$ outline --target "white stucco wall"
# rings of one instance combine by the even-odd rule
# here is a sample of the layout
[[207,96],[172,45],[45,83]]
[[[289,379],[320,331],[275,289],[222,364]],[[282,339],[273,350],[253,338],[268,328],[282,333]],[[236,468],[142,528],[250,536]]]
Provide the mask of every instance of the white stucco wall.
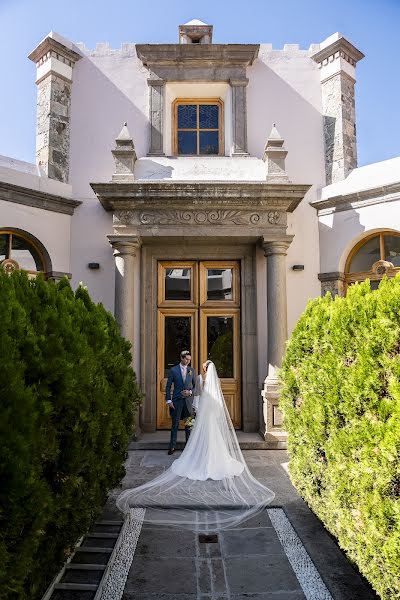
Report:
[[[224,101],[225,155],[229,154],[232,135],[231,89],[227,83],[167,83],[165,90],[164,135],[165,157],[147,157],[149,138],[147,70],[137,58],[134,44],[126,44],[119,50],[113,50],[103,43],[93,51],[80,46],[84,56],[75,66],[72,96],[70,178],[75,198],[84,202],[73,218],[72,245],[73,282],[84,281],[95,299],[101,301],[109,308],[113,307],[114,281],[112,253],[105,236],[112,231],[111,219],[98,204],[88,182],[109,181],[113,172],[112,147],[123,122],[127,120],[139,160],[134,168],[137,179],[216,180],[264,180],[265,166],[261,158],[267,137],[274,121],[285,140],[285,146],[288,151],[287,171],[292,182],[314,185],[305,200],[289,218],[289,233],[296,235],[288,254],[288,319],[290,330],[304,308],[308,298],[319,294],[318,270],[318,223],[315,210],[307,204],[316,198],[316,190],[324,186],[323,141],[319,73],[317,66],[310,58],[310,52],[300,49],[295,45],[286,46],[284,50],[273,50],[269,44],[261,45],[258,59],[248,68],[247,115],[249,158],[209,157],[171,157],[171,107],[173,100],[179,97],[219,97]],[[265,288],[265,270],[262,266],[266,259],[262,255],[259,288]],[[87,267],[89,261],[101,262],[100,271],[90,272]],[[259,329],[266,328],[265,310],[259,314]],[[294,264],[305,264],[305,271],[294,273],[290,267]]]
[[[333,212],[319,217],[320,243],[320,269],[322,273],[344,271],[346,260],[353,247],[362,239],[375,231],[390,230],[400,233],[400,195],[396,188],[391,188],[391,184],[397,184],[400,180],[400,157],[367,165],[353,170],[345,180],[325,187],[321,191],[320,200],[328,201],[332,198],[342,197],[356,207],[346,210]],[[377,199],[382,200],[376,204],[367,204]],[[356,205],[361,202],[367,205],[361,207]]]
[[[0,200],[0,229],[15,228],[20,229],[34,236],[45,247],[51,258],[53,271],[71,272],[70,254],[71,234],[71,215],[64,214],[11,202]],[[36,165],[0,155],[0,181],[36,191],[44,192],[67,198],[72,196],[72,186],[40,176]]]
[[71,230],[71,216],[37,208],[0,200],[0,229],[6,229],[11,227],[20,229],[34,236],[45,247],[51,258],[53,271],[57,271],[71,273],[70,254]]

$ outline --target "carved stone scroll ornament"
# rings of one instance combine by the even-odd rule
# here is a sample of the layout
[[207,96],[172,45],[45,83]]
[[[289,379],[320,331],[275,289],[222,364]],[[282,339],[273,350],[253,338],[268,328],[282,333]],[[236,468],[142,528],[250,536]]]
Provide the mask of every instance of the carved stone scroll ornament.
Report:
[[11,274],[11,273],[20,269],[19,265],[15,260],[11,259],[4,259],[4,260],[0,262],[0,266],[7,274]]
[[385,260],[380,260],[378,261],[377,261],[373,264],[371,269],[374,274],[378,275],[382,275],[382,276],[390,272],[394,267],[393,263],[390,262]]
[[164,210],[151,212],[149,211],[140,213],[140,223],[146,225],[192,224],[195,225],[209,224],[222,225],[257,225],[260,221],[260,215],[256,213],[252,213],[238,210],[195,210],[191,211],[185,210]]

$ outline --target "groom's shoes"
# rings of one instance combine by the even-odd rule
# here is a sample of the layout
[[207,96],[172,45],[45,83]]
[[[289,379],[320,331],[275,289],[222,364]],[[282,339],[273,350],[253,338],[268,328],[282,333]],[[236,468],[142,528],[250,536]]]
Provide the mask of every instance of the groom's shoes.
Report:
[[168,451],[168,455],[170,455],[174,454],[175,450],[175,448],[170,448]]

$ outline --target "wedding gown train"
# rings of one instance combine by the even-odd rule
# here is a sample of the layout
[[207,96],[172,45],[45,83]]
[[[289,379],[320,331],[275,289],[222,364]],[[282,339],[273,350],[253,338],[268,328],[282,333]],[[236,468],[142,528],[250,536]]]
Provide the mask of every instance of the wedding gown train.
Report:
[[173,525],[199,531],[211,531],[234,526],[260,511],[274,499],[274,493],[251,475],[239,446],[235,431],[226,407],[215,365],[210,362],[199,401],[194,425],[189,439],[181,456],[174,461],[169,469],[154,479],[136,488],[123,491],[117,500],[117,506],[123,512],[128,512],[131,508],[140,506],[146,508],[144,520],[161,525]]

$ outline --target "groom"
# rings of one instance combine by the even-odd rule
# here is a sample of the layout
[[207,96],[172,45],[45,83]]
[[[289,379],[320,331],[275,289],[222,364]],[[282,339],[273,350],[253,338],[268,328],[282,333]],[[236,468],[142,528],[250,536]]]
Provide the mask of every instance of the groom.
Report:
[[[168,455],[174,454],[177,440],[177,434],[180,420],[185,419],[192,415],[192,404],[196,380],[196,374],[194,370],[190,365],[191,359],[191,355],[189,351],[185,350],[180,353],[180,364],[171,367],[166,387],[166,401],[169,407],[169,410],[172,421],[170,444]],[[190,434],[190,428],[185,427],[185,431],[186,443]],[[172,399],[171,396],[171,387],[173,383]]]

